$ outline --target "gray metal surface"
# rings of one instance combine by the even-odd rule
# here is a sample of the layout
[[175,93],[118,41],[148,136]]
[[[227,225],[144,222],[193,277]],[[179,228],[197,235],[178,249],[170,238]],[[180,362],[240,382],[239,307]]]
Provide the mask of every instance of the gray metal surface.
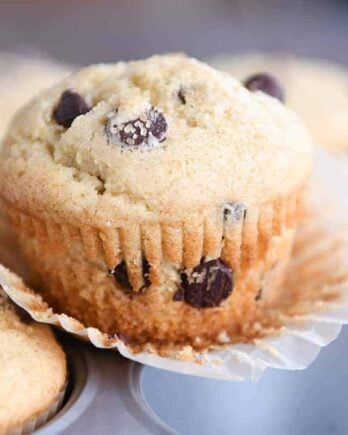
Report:
[[142,377],[142,387],[146,398],[150,406],[163,420],[180,434],[191,435],[209,435],[213,434],[226,435],[324,435],[329,434],[348,435],[348,328],[346,328],[335,342],[323,349],[316,360],[307,370],[299,371],[267,370],[260,382],[231,383],[183,376],[150,368],[145,368]]
[[348,434],[348,327],[333,344],[323,349],[316,361],[307,370],[294,372],[269,369],[258,383],[249,382],[237,383],[210,380],[181,375],[139,365],[123,358],[114,351],[98,350],[89,345],[65,338],[64,346],[69,356],[72,385],[72,391],[62,410],[49,422],[35,433],[42,435],[78,435],[93,434],[110,435],[114,434],[141,435],[154,434],[165,435],[169,434],[202,435],[218,434],[257,435],[301,435]]
[[323,349],[316,361],[305,371],[294,371],[268,370],[259,382],[232,383],[191,377],[142,366],[124,359],[115,352],[99,350],[71,339],[64,343],[69,355],[74,387],[67,402],[59,414],[36,433],[40,435],[78,435],[93,434],[110,435],[114,434],[139,435],[156,434],[209,435],[213,434],[256,435],[324,435],[329,434],[344,435],[348,434],[348,327],[334,343]]
[[146,404],[140,390],[140,374],[142,369],[140,365],[126,360],[113,351],[100,351],[89,345],[83,344],[73,340],[69,340],[64,344],[69,356],[72,381],[72,391],[67,402],[60,412],[49,422],[35,433],[39,435],[53,435],[58,434],[62,435],[97,434],[109,435],[113,434],[128,435],[148,434],[167,435],[175,433],[161,421]]

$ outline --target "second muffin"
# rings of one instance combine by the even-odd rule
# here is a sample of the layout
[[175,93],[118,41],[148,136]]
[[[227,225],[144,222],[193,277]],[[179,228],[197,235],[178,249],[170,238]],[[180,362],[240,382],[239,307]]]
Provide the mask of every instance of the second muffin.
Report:
[[0,433],[6,435],[31,433],[55,414],[62,403],[68,377],[66,355],[56,339],[51,329],[45,325],[35,323],[25,311],[11,303],[0,287],[0,428]]
[[296,112],[305,123],[317,144],[331,151],[338,152],[346,152],[348,148],[348,128],[347,124],[348,110],[348,70],[342,65],[330,62],[326,60],[298,57],[290,54],[276,53],[248,53],[241,55],[233,55],[220,56],[212,60],[213,66],[229,73],[233,76],[243,81],[252,75],[265,71],[276,75],[286,87],[286,104]]
[[43,94],[22,110],[10,128],[1,155],[1,171],[0,192],[32,272],[34,285],[54,307],[110,334],[118,333],[133,343],[158,342],[190,343],[198,346],[212,342],[240,339],[255,319],[259,303],[270,303],[278,297],[290,251],[295,229],[301,214],[302,193],[311,164],[311,142],[301,122],[277,100],[261,92],[250,92],[233,79],[195,60],[179,56],[156,56],[144,61],[92,66],[82,70]]

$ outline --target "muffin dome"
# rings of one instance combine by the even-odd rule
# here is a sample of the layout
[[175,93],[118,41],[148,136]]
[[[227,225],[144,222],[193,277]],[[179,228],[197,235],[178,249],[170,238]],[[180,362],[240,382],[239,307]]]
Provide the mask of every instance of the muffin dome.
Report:
[[44,212],[44,200],[54,204],[58,213],[74,219],[81,217],[113,222],[115,209],[126,217],[166,218],[174,213],[179,218],[228,202],[237,201],[247,205],[273,199],[301,185],[310,165],[310,140],[300,121],[277,100],[261,92],[250,93],[237,81],[195,60],[177,56],[157,56],[142,61],[109,65],[96,65],[82,70],[41,95],[20,112],[11,128],[2,151],[2,165],[6,182],[2,184],[2,190],[6,196],[21,202],[30,201],[32,207]]

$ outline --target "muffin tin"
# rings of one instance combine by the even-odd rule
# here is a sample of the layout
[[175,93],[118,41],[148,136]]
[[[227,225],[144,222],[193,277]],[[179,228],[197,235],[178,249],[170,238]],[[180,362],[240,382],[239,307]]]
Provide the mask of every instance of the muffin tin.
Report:
[[[113,351],[99,350],[71,339],[64,339],[64,346],[69,356],[71,376],[71,391],[63,408],[53,419],[35,433],[42,435],[62,434],[67,435],[98,434],[106,435],[117,434],[137,435],[141,434],[196,434],[207,435],[212,433],[241,435],[247,433],[262,435],[269,433],[279,433],[283,435],[315,433],[321,435],[329,433],[343,434],[348,432],[348,418],[346,410],[348,383],[346,372],[346,361],[348,357],[348,330],[344,330],[337,341],[322,351],[320,356],[306,371],[293,371],[269,370],[258,383],[253,382],[233,383],[185,376],[145,366],[126,360]],[[163,421],[167,422],[173,429],[166,425]],[[154,410],[163,420],[156,416]]]
[[114,433],[131,435],[140,434],[174,434],[176,433],[158,418],[147,404],[141,391],[140,380],[142,369],[142,365],[126,360],[114,351],[102,351],[71,339],[63,338],[63,344],[68,355],[70,370],[70,385],[65,404],[57,415],[34,433],[42,435],[62,434],[73,435],[91,433],[108,435]]

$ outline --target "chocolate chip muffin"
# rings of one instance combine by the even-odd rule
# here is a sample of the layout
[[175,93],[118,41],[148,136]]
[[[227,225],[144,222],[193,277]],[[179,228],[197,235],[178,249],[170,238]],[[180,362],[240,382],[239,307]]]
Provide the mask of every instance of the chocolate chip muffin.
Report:
[[301,214],[303,191],[311,165],[311,141],[300,120],[276,98],[254,87],[251,92],[236,80],[196,60],[177,55],[164,55],[137,62],[95,65],[80,71],[34,100],[20,112],[6,137],[0,160],[0,193],[32,273],[32,284],[56,309],[110,334],[119,334],[132,343],[189,343],[197,346],[217,341],[222,334],[236,340],[253,326],[259,303],[269,303],[281,294],[281,286],[295,230]]
[[4,52],[0,52],[0,93],[1,97],[0,106],[0,137],[4,134],[7,126],[11,118],[19,107],[26,103],[37,93],[59,81],[71,71],[71,67],[48,58],[39,56],[22,55]]
[[0,288],[0,369],[1,373],[0,380],[0,433],[4,434],[11,433],[30,433],[56,412],[63,398],[67,375],[66,358],[64,353],[48,326],[34,323],[28,314],[21,309],[11,304]]
[[324,60],[296,57],[289,54],[275,53],[271,54],[261,53],[251,53],[243,55],[223,55],[211,61],[212,65],[231,74],[244,82],[252,75],[259,73],[268,72],[277,76],[282,82],[286,89],[286,104],[297,112],[304,121],[318,144],[332,151],[348,151],[348,130],[347,126],[348,108],[348,72],[345,67]]

